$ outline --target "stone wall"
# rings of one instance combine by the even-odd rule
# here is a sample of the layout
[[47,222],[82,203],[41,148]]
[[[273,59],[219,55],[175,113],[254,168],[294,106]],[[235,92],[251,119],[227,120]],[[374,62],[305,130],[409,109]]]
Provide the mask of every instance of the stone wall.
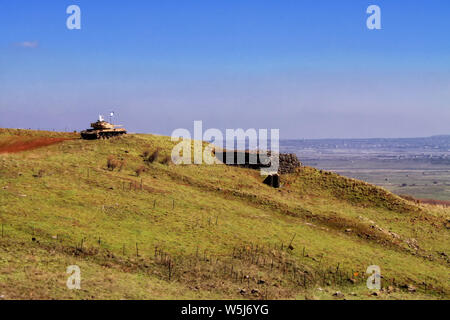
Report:
[[301,167],[302,165],[295,154],[280,154],[279,157],[279,168],[278,172],[281,174],[291,173],[295,172],[296,168]]
[[[238,157],[239,156],[244,159],[244,163],[239,164],[238,166],[243,167],[254,169],[259,169],[265,167],[270,167],[270,164],[264,164],[260,156],[257,152],[249,152],[231,151],[230,159],[233,159],[230,164],[226,162],[227,157],[226,156],[227,152],[215,152],[215,156],[222,162],[229,165],[236,165]],[[296,169],[302,165],[295,154],[285,154],[281,153],[279,156],[279,168],[278,173],[281,174],[293,173]]]

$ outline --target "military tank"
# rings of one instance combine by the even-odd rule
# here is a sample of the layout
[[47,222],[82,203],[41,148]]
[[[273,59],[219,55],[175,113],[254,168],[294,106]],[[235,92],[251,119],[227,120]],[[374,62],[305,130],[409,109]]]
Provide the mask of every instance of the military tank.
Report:
[[122,128],[120,129],[121,125],[114,125],[104,120],[102,116],[100,116],[97,122],[91,123],[91,128],[83,131],[81,131],[81,138],[87,140],[104,139],[108,139],[112,137],[120,136],[127,133],[126,129]]

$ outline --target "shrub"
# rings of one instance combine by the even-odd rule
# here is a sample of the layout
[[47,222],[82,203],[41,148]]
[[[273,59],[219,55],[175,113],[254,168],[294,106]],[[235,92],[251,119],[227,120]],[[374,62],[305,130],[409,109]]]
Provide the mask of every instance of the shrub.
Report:
[[44,169],[40,169],[37,174],[34,174],[33,177],[40,178],[42,178],[45,174],[46,173]]
[[147,159],[151,153],[152,152],[148,149],[146,150],[144,150],[143,155],[144,158]]
[[107,165],[108,169],[112,171],[119,166],[119,162],[114,156],[110,155],[107,160]]
[[165,156],[161,162],[161,163],[165,165],[169,165],[171,161],[171,157],[169,156]]
[[146,169],[144,166],[139,166],[141,167],[136,168],[135,172],[138,178],[144,171],[145,173]]
[[155,150],[148,158],[147,161],[150,163],[152,163],[157,160],[157,159],[159,155],[159,149]]
[[119,164],[119,172],[121,172],[123,168],[127,167],[126,166],[126,160],[121,160]]
[[108,155],[107,162],[107,168],[110,169],[111,169],[112,165],[112,163],[113,163],[115,159],[114,156],[110,155],[109,157]]

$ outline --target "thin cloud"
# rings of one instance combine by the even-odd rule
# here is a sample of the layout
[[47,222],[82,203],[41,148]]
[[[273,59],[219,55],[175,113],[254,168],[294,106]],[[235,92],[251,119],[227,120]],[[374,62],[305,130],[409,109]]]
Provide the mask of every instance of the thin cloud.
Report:
[[23,48],[32,49],[37,48],[39,46],[39,42],[37,41],[24,41],[22,42],[16,43],[15,46]]

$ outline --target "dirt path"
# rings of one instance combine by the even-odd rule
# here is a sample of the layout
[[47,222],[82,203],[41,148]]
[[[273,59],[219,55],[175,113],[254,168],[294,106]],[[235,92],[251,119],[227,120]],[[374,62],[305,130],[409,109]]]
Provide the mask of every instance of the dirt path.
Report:
[[11,139],[5,140],[0,140],[0,154],[9,153],[15,153],[34,149],[51,145],[67,140],[71,140],[71,138],[60,138],[38,137],[12,137]]

